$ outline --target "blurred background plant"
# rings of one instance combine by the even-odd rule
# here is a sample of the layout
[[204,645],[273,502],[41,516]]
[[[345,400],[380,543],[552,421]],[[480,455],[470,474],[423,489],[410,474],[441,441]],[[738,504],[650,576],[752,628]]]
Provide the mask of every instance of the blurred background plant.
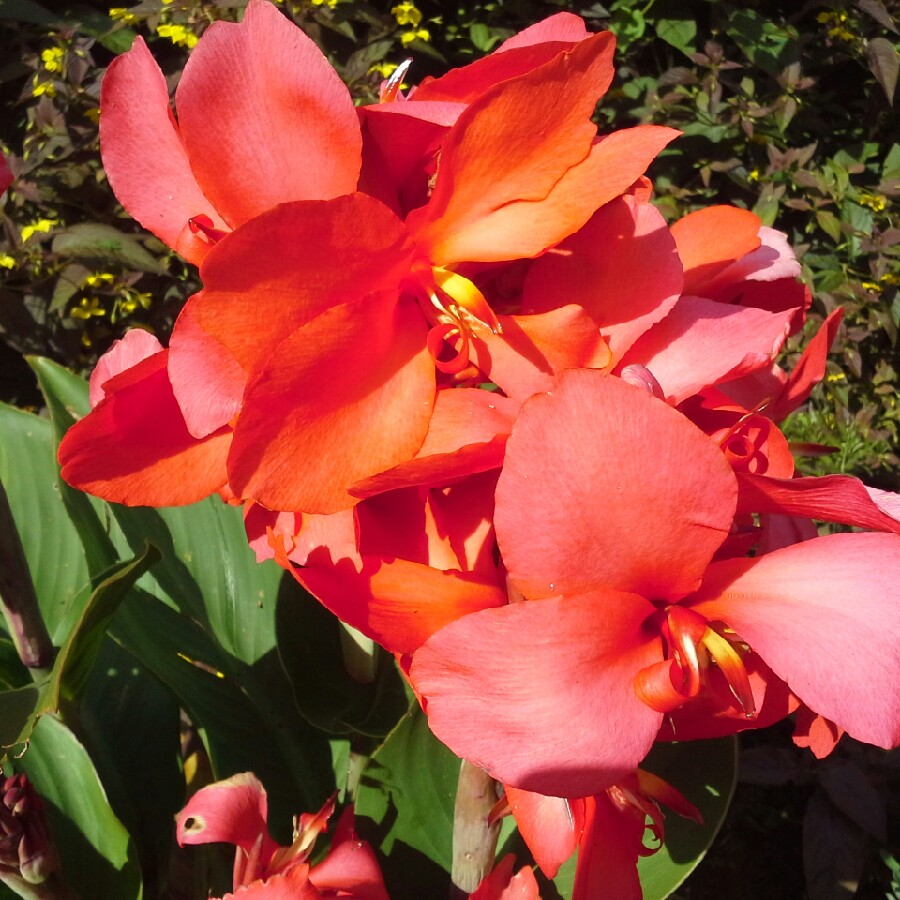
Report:
[[[840,304],[846,312],[825,381],[785,426],[791,440],[836,446],[837,453],[799,461],[804,473],[848,472],[880,487],[900,491],[898,382],[900,378],[900,230],[896,202],[900,187],[900,132],[893,109],[897,84],[900,6],[897,0],[754,0],[741,4],[717,0],[617,0],[605,3],[523,0],[444,3],[435,0],[280,0],[279,7],[321,45],[361,103],[376,100],[380,81],[411,56],[410,84],[483,55],[519,29],[561,9],[579,13],[592,29],[611,28],[619,37],[618,76],[597,111],[602,129],[643,122],[666,123],[685,133],[652,167],[658,205],[669,220],[715,202],[747,207],[790,237],[815,298],[808,326],[787,346],[787,367],[826,314]],[[211,22],[241,17],[243,0],[150,0],[120,8],[95,0],[67,5],[52,0],[0,0],[0,106],[0,146],[16,178],[0,205],[0,400],[38,409],[44,402],[22,354],[40,354],[85,375],[112,341],[133,326],[148,329],[165,339],[182,304],[199,285],[196,272],[130,219],[115,202],[101,168],[97,133],[99,86],[104,67],[141,34],[174,87],[190,50]],[[900,898],[900,806],[896,752],[883,754],[844,741],[826,767],[814,768],[781,728],[744,739],[745,775],[726,826],[704,865],[678,893],[682,898],[788,896],[827,900],[855,896]],[[303,709],[303,719],[320,728],[321,713]],[[335,760],[350,744],[332,741]],[[410,836],[421,829],[400,820]],[[247,698],[252,707],[269,689]],[[805,874],[795,863],[805,854]]]

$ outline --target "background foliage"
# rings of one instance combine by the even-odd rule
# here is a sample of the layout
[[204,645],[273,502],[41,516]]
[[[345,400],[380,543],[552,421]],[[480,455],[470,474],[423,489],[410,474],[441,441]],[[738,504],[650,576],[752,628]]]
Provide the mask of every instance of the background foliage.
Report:
[[[823,2],[692,0],[616,0],[605,5],[546,0],[366,3],[361,0],[281,0],[279,6],[323,47],[361,103],[375,99],[380,80],[408,55],[414,59],[409,81],[470,61],[525,25],[564,7],[617,34],[620,49],[618,78],[597,111],[602,129],[647,121],[672,125],[685,133],[652,168],[658,205],[669,219],[714,202],[744,206],[790,237],[815,298],[808,328],[790,343],[786,363],[828,312],[839,304],[847,310],[825,382],[786,426],[792,440],[832,445],[836,452],[800,462],[809,473],[849,472],[883,488],[898,490],[900,274],[900,130],[893,110],[897,82],[900,5],[894,0]],[[91,749],[90,759],[71,733],[34,733],[45,754],[68,753],[87,782],[102,784],[133,839],[95,850],[102,871],[123,857],[115,876],[128,883],[139,858],[149,897],[169,872],[169,844],[154,829],[182,799],[184,772],[158,768],[160,806],[144,822],[127,821],[135,800],[119,764],[130,752],[95,725],[126,688],[156,711],[168,730],[144,746],[160,753],[181,735],[186,760],[208,758],[217,776],[259,764],[254,737],[275,734],[268,783],[280,785],[272,820],[286,828],[292,813],[316,808],[335,773],[352,780],[356,756],[374,754],[360,786],[360,803],[374,822],[389,822],[396,791],[440,790],[450,776],[440,749],[432,747],[435,772],[398,775],[396,759],[429,738],[412,719],[391,728],[408,703],[393,670],[386,666],[364,697],[346,679],[323,678],[314,692],[295,691],[325,666],[285,635],[316,634],[315,647],[340,639],[271,572],[234,553],[241,524],[217,506],[198,507],[187,521],[151,511],[123,512],[61,492],[46,500],[64,506],[65,519],[108,539],[105,553],[72,550],[73,535],[53,532],[61,509],[48,509],[27,545],[68,547],[64,566],[29,559],[38,594],[51,627],[58,646],[73,636],[75,619],[97,599],[83,584],[142,551],[136,535],[148,535],[162,548],[164,560],[129,590],[107,641],[93,648],[118,685],[97,676],[78,683],[80,737]],[[50,409],[56,431],[83,400],[82,388],[48,363],[36,364],[47,401],[21,354],[38,354],[84,374],[114,339],[133,326],[146,328],[165,338],[182,303],[198,286],[196,273],[116,206],[100,165],[97,131],[99,86],[104,67],[141,33],[174,86],[190,48],[212,21],[240,16],[240,0],[146,0],[135,7],[0,0],[0,141],[17,177],[0,210],[0,399],[25,408]],[[779,729],[744,738],[742,778],[728,822],[705,865],[679,891],[681,898],[756,898],[777,884],[779,895],[828,900],[852,896],[900,898],[900,802],[896,757],[843,741],[836,755],[818,766]],[[7,487],[12,465],[45,466],[34,475],[54,481],[51,422],[4,407],[0,479]],[[442,865],[428,829],[399,817],[389,826],[394,842],[420,841],[418,867]],[[7,647],[0,640],[0,675],[8,688],[23,684]],[[29,450],[16,458],[12,434],[46,443],[44,463]],[[310,753],[309,728],[329,732],[328,753]],[[237,615],[237,596],[259,596],[258,615]],[[213,546],[188,546],[195,534],[219,536]],[[186,708],[196,728],[179,727],[179,707]],[[192,758],[191,735],[201,740],[205,753]],[[232,559],[227,577],[218,570],[225,553]],[[394,869],[413,864],[394,854]]]

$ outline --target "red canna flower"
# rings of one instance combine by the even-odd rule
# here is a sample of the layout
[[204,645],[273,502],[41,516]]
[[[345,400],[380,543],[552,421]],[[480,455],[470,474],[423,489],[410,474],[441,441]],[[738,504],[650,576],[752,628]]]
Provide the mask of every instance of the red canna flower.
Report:
[[719,448],[679,413],[646,392],[596,371],[565,372],[554,392],[527,400],[511,435],[497,491],[495,521],[499,546],[511,581],[525,601],[474,613],[447,625],[415,652],[409,674],[436,734],[455,751],[509,785],[560,796],[588,796],[608,787],[637,767],[665,722],[675,737],[710,736],[775,721],[794,708],[787,691],[859,740],[890,748],[900,743],[900,699],[892,686],[900,675],[900,598],[895,575],[900,559],[900,538],[889,534],[832,534],[752,558],[712,559],[729,534],[737,504],[737,479]]
[[358,900],[388,900],[376,859],[369,845],[357,838],[352,827],[352,808],[347,809],[338,824],[328,857],[310,868],[308,861],[317,837],[325,828],[334,808],[334,798],[330,799],[317,814],[302,814],[295,826],[294,840],[290,847],[280,847],[269,834],[267,824],[267,797],[263,787],[252,773],[243,773],[205,787],[196,793],[176,818],[176,837],[181,846],[220,842],[235,844],[234,884],[235,896],[278,898],[284,897],[319,898],[343,897]]
[[361,162],[361,139],[356,111],[348,90],[312,40],[266,0],[250,0],[241,24],[216,22],[208,28],[187,62],[176,92],[177,123],[172,113],[165,79],[141,37],[109,66],[102,83],[100,132],[103,163],[116,196],[133,217],[188,260],[199,264],[216,238],[279,203],[292,200],[333,198],[356,190]]

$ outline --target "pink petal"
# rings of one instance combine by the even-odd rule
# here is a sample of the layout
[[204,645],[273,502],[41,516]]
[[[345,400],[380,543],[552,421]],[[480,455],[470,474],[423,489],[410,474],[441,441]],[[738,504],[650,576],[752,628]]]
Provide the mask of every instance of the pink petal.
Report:
[[786,479],[743,473],[738,475],[738,513],[772,513],[815,519],[900,534],[900,503],[893,515],[876,502],[878,497],[873,498],[871,490],[854,476],[840,475]]
[[229,460],[230,482],[235,492],[271,508],[325,514],[354,505],[357,501],[347,491],[352,485],[412,458],[422,445],[435,399],[434,363],[425,347],[426,324],[419,308],[387,294],[329,309],[285,339],[265,364],[256,380],[247,389]]
[[230,843],[249,852],[262,835],[268,852],[266,859],[277,846],[269,835],[267,825],[267,799],[264,787],[252,773],[242,773],[207,786],[198,791],[176,817],[176,837],[180,846],[214,843]]
[[241,23],[215,22],[206,32],[185,67],[176,95],[181,132],[198,182],[222,216],[233,228],[282,202],[312,199],[328,199],[352,192],[356,188],[361,156],[361,139],[357,116],[347,88],[311,39],[267,1],[251,0]]
[[558,305],[561,299],[585,307],[595,321],[609,344],[614,360],[618,361],[638,337],[667,314],[681,293],[683,279],[674,241],[661,215],[652,205],[626,196],[612,200],[603,206],[579,232],[563,242],[558,249],[537,260],[528,272],[522,303],[523,313],[540,312]]
[[856,739],[890,749],[900,743],[900,651],[900,592],[896,575],[900,567],[900,538],[894,535],[870,534],[833,534],[791,546],[752,560],[737,560],[712,564],[692,607],[709,619],[725,622],[741,636],[808,707],[839,725]]
[[637,766],[650,747],[663,717],[638,700],[632,684],[638,670],[661,658],[660,639],[648,637],[642,626],[654,608],[637,595],[606,591],[589,594],[518,603],[469,615],[443,628],[414,653],[409,679],[423,702],[432,731],[458,755],[483,768],[505,784],[545,794],[578,797],[603,789]]
[[115,59],[108,68],[102,81],[100,136],[103,165],[117,198],[136,220],[192,263],[199,264],[211,246],[189,230],[188,219],[206,214],[218,230],[228,227],[198,183],[171,109],[166,81],[142,38],[138,36],[129,51]]
[[354,838],[334,845],[326,858],[309,872],[309,881],[320,891],[337,892],[336,896],[345,896],[354,900],[389,900],[383,881],[379,865],[372,848],[365,842]]
[[258,880],[232,893],[225,894],[221,900],[278,900],[322,900],[322,895],[312,884],[309,879],[309,865],[302,864],[293,867],[285,873]]
[[58,455],[62,477],[70,484],[109,501],[130,505],[173,506],[193,503],[221,489],[226,482],[225,462],[231,442],[231,430],[220,430],[201,440],[194,439],[187,430],[166,373],[166,351],[161,351],[104,383],[106,396],[91,413],[72,427],[61,442]]
[[726,305],[698,297],[683,296],[665,318],[642,336],[626,354],[621,365],[640,364],[650,369],[662,387],[669,402],[676,404],[705,388],[750,372],[770,366],[786,338],[793,310],[772,313],[758,309]]
[[730,529],[738,490],[730,468],[716,445],[677,411],[620,379],[587,369],[564,372],[552,394],[537,395],[525,404],[508,442],[504,468],[498,484],[495,520],[499,546],[513,582],[530,598],[585,591],[602,585],[656,599],[677,599],[696,588],[708,563]]
[[508,854],[494,868],[488,876],[484,879],[475,892],[469,895],[469,900],[540,900],[538,885],[532,870],[527,866],[520,869],[516,875],[511,875],[516,861],[513,854]]
[[96,407],[105,395],[104,384],[112,378],[147,358],[164,349],[158,339],[150,332],[136,328],[130,330],[120,339],[115,341],[107,352],[101,356],[90,377],[89,384],[89,395],[91,408]]

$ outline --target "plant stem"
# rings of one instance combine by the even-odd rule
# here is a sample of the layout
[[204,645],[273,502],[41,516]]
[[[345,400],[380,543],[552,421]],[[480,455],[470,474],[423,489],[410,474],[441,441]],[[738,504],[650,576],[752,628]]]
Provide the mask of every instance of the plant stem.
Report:
[[463,759],[460,769],[454,815],[452,878],[451,900],[465,897],[476,889],[492,868],[499,831],[499,822],[489,823],[488,816],[497,801],[496,783],[485,771]]

